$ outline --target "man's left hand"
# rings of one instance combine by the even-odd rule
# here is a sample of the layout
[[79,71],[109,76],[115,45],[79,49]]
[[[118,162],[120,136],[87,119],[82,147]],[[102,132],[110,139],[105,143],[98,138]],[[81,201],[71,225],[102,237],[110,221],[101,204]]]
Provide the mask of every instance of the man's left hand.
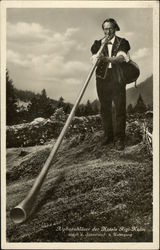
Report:
[[125,58],[121,55],[120,55],[116,57],[108,57],[106,58],[107,62],[109,62],[113,64],[120,63],[121,63],[125,61]]

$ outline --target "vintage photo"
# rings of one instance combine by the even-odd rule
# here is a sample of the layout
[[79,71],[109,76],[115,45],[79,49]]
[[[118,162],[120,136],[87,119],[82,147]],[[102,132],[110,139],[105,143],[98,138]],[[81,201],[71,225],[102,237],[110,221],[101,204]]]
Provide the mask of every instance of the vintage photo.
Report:
[[2,184],[3,188],[2,203],[2,240],[4,249],[50,249],[124,249],[158,249],[158,176],[159,165],[158,161],[159,111],[158,101],[159,95],[158,69],[157,56],[159,52],[158,41],[158,28],[154,25],[158,20],[158,2],[132,1],[133,2],[120,1],[114,2],[70,1],[67,6],[66,2],[24,1],[10,2],[6,1],[2,3],[2,62],[1,112],[2,116]]

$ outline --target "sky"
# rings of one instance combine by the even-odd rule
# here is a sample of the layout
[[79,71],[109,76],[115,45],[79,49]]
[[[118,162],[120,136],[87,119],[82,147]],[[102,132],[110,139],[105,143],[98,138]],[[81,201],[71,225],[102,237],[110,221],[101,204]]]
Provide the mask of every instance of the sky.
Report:
[[[90,48],[94,41],[102,38],[104,34],[101,26],[104,20],[110,17],[115,19],[120,27],[120,31],[115,35],[126,38],[129,42],[131,47],[130,54],[131,58],[139,65],[141,73],[137,83],[139,83],[149,77],[153,72],[153,35],[152,9],[142,8],[64,8],[7,8],[7,66],[14,85],[18,89],[34,91],[36,93],[40,93],[45,87],[48,97],[58,100],[62,96],[66,102],[74,103],[77,97],[79,92],[83,85],[92,66]],[[84,95],[82,102],[86,102],[89,98],[92,101],[97,98],[95,79],[94,74]]]

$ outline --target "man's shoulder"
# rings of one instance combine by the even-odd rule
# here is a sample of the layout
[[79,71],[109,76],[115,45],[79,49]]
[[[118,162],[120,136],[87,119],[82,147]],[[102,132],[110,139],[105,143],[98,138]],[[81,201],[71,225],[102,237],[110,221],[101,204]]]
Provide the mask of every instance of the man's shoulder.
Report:
[[101,40],[95,40],[92,46],[91,45],[91,50],[92,54],[96,54],[100,48],[101,46],[101,42],[102,38]]
[[123,38],[116,36],[116,46],[118,46],[119,50],[125,51],[126,52],[130,50],[130,45],[128,41],[129,40],[127,40],[124,38]]
[[116,35],[116,40],[120,42],[128,42],[128,40],[124,38],[117,36]]

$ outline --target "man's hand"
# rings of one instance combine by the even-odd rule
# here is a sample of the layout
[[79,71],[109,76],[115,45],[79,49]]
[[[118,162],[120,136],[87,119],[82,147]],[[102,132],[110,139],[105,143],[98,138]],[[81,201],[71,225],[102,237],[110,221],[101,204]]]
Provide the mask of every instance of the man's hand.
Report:
[[108,59],[108,57],[107,57],[102,54],[101,54],[96,58],[101,62],[109,62]]
[[113,57],[109,57],[108,60],[109,62],[114,64],[119,63],[121,63],[125,61],[125,59],[123,55],[118,55],[120,56]]

